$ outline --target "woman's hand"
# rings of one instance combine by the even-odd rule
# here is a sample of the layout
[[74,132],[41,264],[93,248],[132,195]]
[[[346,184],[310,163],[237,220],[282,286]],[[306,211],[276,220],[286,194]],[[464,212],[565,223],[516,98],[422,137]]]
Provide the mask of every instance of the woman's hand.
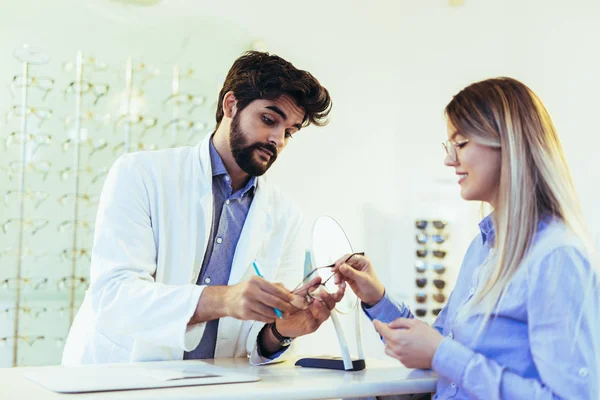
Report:
[[432,366],[432,360],[436,351],[443,339],[443,337],[438,331],[422,321],[415,319],[410,319],[400,318],[388,324],[375,320],[374,323],[375,329],[385,341],[385,350],[386,354],[400,361],[408,368],[413,368],[430,369]]
[[334,271],[338,272],[335,277],[337,283],[343,280],[348,283],[356,295],[360,298],[362,302],[370,306],[377,304],[382,298],[385,292],[385,288],[378,278],[372,266],[370,261],[367,257],[359,255],[351,255],[348,254],[336,261]]

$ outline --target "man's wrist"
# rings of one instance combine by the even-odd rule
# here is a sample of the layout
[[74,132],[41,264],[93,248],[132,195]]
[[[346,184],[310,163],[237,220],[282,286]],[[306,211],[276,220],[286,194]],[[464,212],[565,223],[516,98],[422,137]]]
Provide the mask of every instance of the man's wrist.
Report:
[[273,354],[280,350],[284,346],[281,346],[280,342],[275,336],[272,331],[270,324],[266,324],[260,332],[259,339],[259,345],[263,351],[260,352],[267,356]]

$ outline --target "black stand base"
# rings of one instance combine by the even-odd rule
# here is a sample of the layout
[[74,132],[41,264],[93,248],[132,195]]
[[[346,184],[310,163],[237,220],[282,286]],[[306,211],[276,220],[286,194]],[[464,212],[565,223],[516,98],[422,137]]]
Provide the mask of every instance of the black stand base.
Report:
[[[331,357],[323,356],[325,357],[303,358],[298,360],[295,364],[297,366],[312,368],[332,369],[337,370],[345,370],[344,365],[343,359],[340,357]],[[353,360],[352,361],[353,368],[350,371],[357,371],[364,370],[366,367],[365,360],[361,359]]]

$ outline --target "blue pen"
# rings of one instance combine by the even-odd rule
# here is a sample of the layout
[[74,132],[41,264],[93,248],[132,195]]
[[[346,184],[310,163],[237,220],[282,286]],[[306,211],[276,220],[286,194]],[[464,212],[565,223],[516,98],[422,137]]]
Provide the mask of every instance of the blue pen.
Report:
[[[253,261],[252,264],[256,273],[259,277],[264,278],[260,271],[256,261]],[[276,308],[274,308],[274,310],[276,314],[279,319],[282,319],[282,314],[280,310]]]

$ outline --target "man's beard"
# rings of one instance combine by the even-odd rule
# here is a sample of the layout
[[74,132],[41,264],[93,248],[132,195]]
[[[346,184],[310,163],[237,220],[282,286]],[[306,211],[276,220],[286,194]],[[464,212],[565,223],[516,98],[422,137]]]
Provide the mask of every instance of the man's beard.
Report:
[[[240,168],[245,172],[251,176],[261,176],[267,171],[277,158],[277,148],[273,145],[269,143],[255,143],[248,145],[247,136],[241,129],[238,112],[233,118],[230,130],[230,145],[234,159]],[[254,154],[260,149],[264,149],[273,154],[266,164],[254,161]]]

